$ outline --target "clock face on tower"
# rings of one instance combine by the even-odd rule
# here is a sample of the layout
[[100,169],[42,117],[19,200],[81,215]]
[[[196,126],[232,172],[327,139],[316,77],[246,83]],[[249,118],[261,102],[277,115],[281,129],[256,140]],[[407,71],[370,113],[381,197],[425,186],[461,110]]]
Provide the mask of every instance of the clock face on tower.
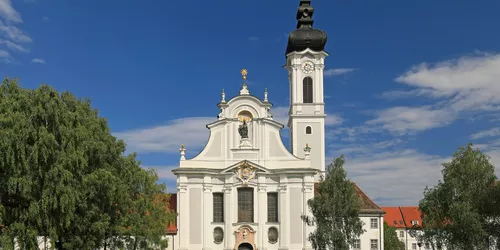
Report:
[[303,73],[309,74],[313,72],[314,70],[314,64],[312,62],[308,61],[307,61],[303,64],[302,69]]

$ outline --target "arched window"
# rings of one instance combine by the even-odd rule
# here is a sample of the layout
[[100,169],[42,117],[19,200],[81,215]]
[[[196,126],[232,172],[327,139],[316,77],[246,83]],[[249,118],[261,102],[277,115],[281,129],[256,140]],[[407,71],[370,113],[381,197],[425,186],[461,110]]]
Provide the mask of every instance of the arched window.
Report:
[[308,134],[312,134],[312,128],[309,126],[307,126],[305,131],[307,135]]
[[313,81],[311,77],[305,77],[303,80],[303,103],[313,103]]

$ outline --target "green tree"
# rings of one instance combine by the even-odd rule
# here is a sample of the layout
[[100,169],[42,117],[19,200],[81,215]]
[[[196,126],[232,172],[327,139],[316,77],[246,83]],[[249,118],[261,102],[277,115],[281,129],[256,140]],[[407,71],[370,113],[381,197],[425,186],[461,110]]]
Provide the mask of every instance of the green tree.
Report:
[[325,177],[318,183],[317,192],[314,197],[308,201],[308,205],[312,213],[312,216],[303,216],[302,219],[310,226],[316,226],[315,231],[310,234],[309,238],[314,249],[323,250],[347,250],[364,231],[362,228],[363,224],[359,217],[360,207],[360,203],[354,183],[348,180],[346,176],[346,172],[343,167],[344,161],[344,156],[342,155],[327,166]]
[[[133,233],[142,237],[150,244],[164,244],[159,234],[165,234],[165,224],[174,217],[171,213],[166,211],[164,205],[154,201],[154,196],[165,194],[165,186],[157,184],[158,177],[155,172],[141,169],[134,155],[124,155],[125,147],[124,142],[113,137],[105,119],[98,116],[98,111],[92,108],[89,100],[78,99],[69,92],[60,93],[45,84],[34,90],[21,88],[16,79],[6,78],[0,86],[0,219],[5,229],[1,231],[0,239],[4,246],[12,246],[15,237],[21,249],[38,249],[37,236],[43,236],[45,243],[51,242],[56,249],[91,249],[103,246],[115,239],[131,236],[124,228],[134,228]],[[134,220],[130,219],[135,214],[150,214],[154,219],[142,217]]]
[[[494,192],[496,177],[494,173],[494,167],[489,161],[489,157],[473,147],[471,143],[466,146],[459,148],[451,162],[443,163],[443,181],[439,181],[435,187],[426,189],[424,193],[424,199],[420,201],[419,207],[422,212],[423,222],[423,231],[422,240],[432,245],[437,249],[444,245],[447,249],[487,249],[488,241],[500,224],[498,220],[498,210],[491,207],[500,202]],[[496,213],[496,217],[491,216]]]
[[397,234],[395,228],[391,227],[386,223],[388,222],[384,222],[384,249],[387,250],[402,250],[405,248],[405,244],[401,241],[398,239]]

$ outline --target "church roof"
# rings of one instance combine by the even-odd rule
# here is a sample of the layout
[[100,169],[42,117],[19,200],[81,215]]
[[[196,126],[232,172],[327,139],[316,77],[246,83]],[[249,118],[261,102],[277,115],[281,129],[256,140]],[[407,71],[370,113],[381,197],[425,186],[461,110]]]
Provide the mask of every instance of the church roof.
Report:
[[[361,214],[382,214],[385,212],[377,205],[360,189],[358,185],[354,183],[359,200],[361,204],[360,211]],[[319,183],[315,183],[315,193],[317,193]]]
[[288,43],[285,55],[295,51],[298,52],[308,49],[315,51],[323,51],[327,41],[327,34],[323,31],[312,27],[314,22],[313,18],[314,8],[310,4],[311,0],[301,0],[299,6],[296,17],[297,21],[297,29],[293,31],[289,34]]

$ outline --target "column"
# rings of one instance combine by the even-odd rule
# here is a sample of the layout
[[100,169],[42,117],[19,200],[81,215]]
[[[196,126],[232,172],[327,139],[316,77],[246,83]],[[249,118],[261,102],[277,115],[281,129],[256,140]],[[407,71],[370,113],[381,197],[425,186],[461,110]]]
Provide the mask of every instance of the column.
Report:
[[289,206],[287,196],[287,186],[282,184],[281,184],[279,188],[279,222],[280,220],[279,234],[280,238],[279,239],[279,250],[288,250],[288,234],[289,236],[288,227],[289,223],[288,222],[290,217],[289,212]]
[[[310,217],[312,215],[307,204],[307,201],[313,198],[314,194],[313,192],[314,188],[314,183],[304,183],[303,188],[303,195],[304,201],[303,214]],[[312,246],[310,241],[308,239],[309,235],[313,232],[314,228],[310,226],[308,226],[304,221],[303,224],[303,230],[304,238],[303,249],[306,250],[312,250]],[[313,179],[312,176],[311,179]]]
[[261,250],[265,249],[264,245],[267,240],[267,232],[265,229],[265,224],[267,221],[267,186],[260,183],[265,183],[265,177],[263,177],[259,176],[258,181],[259,182],[258,187],[258,208],[259,206],[258,213],[258,229],[257,233],[258,245]]
[[208,246],[213,238],[211,225],[213,210],[212,185],[208,184],[203,184],[203,203],[202,205],[204,209],[203,210],[203,225],[199,225],[203,227],[203,250],[211,250]]
[[233,236],[234,238],[232,227],[232,210],[231,203],[233,202],[231,198],[232,192],[232,186],[230,185],[225,185],[223,191],[224,189],[224,221],[225,225],[224,230],[224,249],[227,250],[231,250],[235,247],[231,245],[233,242]]
[[179,250],[189,250],[189,241],[188,243],[189,235],[189,203],[188,205],[189,198],[187,190],[187,184],[178,184],[178,198],[177,196],[178,202],[178,218],[179,238],[178,236],[179,242]]

